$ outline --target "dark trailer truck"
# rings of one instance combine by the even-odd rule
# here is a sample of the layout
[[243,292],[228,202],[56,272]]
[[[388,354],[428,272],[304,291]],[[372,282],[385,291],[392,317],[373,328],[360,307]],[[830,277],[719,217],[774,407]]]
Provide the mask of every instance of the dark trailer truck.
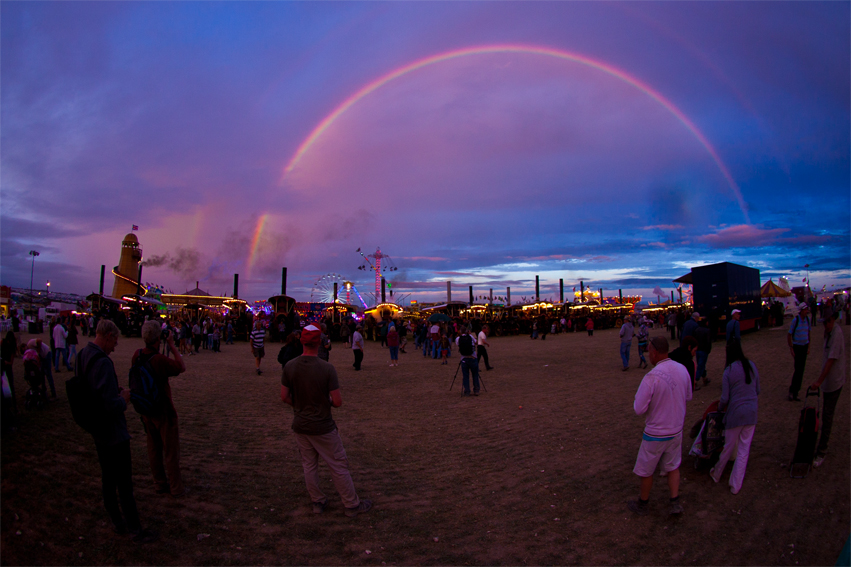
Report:
[[762,312],[760,292],[760,273],[758,269],[727,262],[720,263],[692,268],[690,273],[674,281],[692,284],[694,309],[703,317],[708,317],[713,334],[724,334],[733,309],[741,310],[740,323],[740,330],[759,329]]

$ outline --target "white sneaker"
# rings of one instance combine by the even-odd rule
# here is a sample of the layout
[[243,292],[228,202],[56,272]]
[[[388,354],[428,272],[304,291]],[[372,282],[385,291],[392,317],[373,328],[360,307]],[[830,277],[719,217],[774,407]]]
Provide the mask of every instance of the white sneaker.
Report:
[[814,467],[819,467],[822,465],[824,461],[825,455],[817,455],[814,459],[812,465]]

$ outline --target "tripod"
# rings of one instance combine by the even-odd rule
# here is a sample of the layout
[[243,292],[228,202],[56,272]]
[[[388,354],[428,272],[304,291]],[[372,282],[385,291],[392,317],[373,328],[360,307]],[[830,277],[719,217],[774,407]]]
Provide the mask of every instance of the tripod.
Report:
[[[463,363],[464,358],[462,357],[457,368],[451,384],[450,387],[450,391],[451,391],[455,381],[457,377],[458,371],[460,370],[461,366]],[[479,372],[479,380],[481,384],[485,391],[486,393],[487,389],[481,377],[481,375]]]

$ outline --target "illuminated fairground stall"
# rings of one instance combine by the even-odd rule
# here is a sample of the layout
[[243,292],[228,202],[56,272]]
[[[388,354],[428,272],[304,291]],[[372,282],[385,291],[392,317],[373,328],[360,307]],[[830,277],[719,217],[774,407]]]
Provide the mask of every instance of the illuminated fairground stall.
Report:
[[404,317],[406,313],[402,307],[394,303],[390,303],[384,302],[364,311],[364,317],[369,316],[377,321],[397,319]]

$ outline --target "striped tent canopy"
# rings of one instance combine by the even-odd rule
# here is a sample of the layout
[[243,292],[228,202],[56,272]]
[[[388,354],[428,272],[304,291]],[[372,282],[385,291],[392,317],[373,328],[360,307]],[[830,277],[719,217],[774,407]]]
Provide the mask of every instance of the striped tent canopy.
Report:
[[761,297],[765,298],[768,297],[788,297],[792,295],[790,291],[785,290],[773,283],[771,279],[761,287],[760,293]]

